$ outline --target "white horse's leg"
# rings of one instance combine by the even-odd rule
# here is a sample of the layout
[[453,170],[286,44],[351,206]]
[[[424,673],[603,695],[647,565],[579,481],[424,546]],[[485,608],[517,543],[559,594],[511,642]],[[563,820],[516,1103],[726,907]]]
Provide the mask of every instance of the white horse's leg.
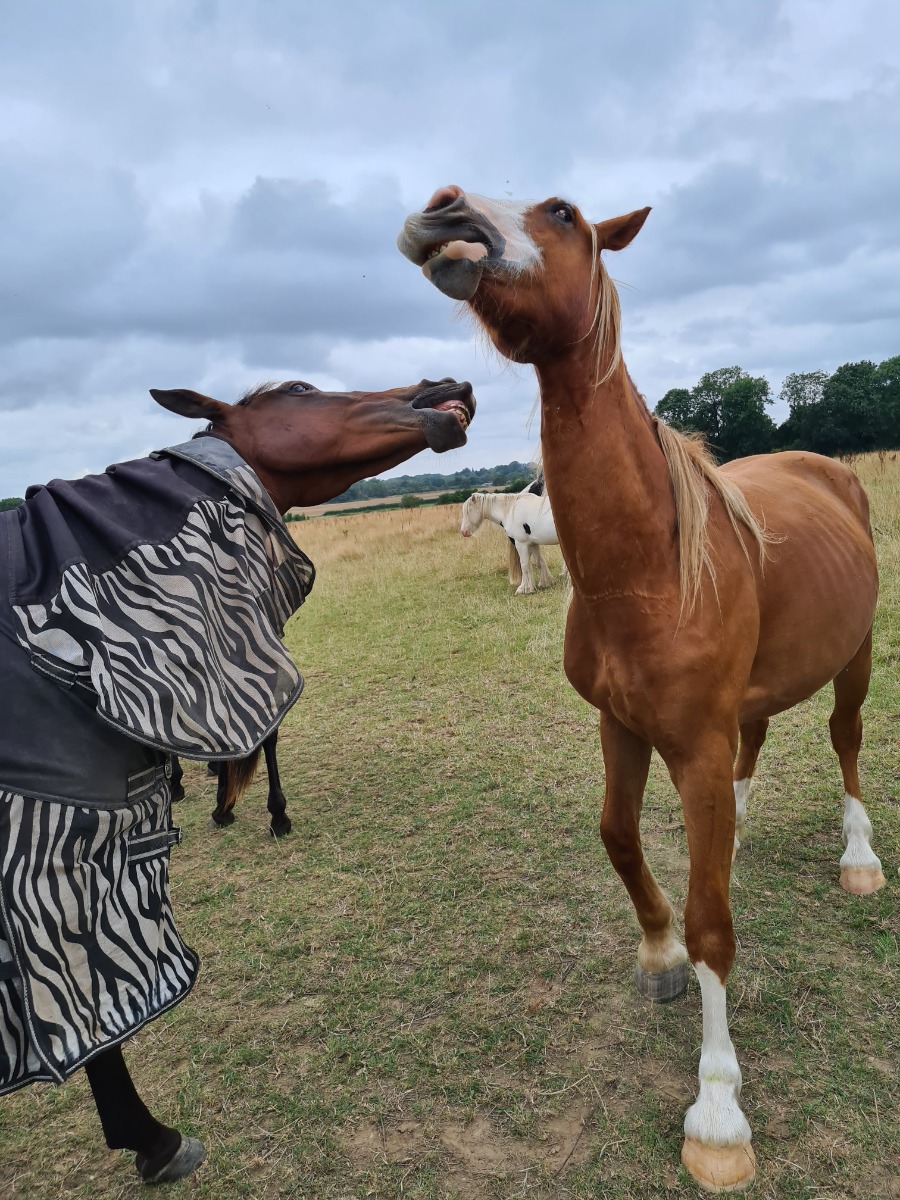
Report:
[[515,594],[519,595],[524,594],[529,594],[534,592],[534,587],[531,570],[529,548],[527,543],[516,541],[515,546],[518,554],[522,572],[522,580]]
[[553,581],[552,575],[543,556],[540,545],[535,544],[534,548],[535,560],[539,572],[538,587],[543,588],[551,586]]

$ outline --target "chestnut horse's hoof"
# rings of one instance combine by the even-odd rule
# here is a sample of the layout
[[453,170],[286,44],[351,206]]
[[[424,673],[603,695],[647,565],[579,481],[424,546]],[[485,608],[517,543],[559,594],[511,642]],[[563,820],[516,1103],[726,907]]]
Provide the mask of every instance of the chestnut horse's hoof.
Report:
[[639,993],[654,1003],[670,1003],[685,993],[688,987],[690,971],[688,962],[683,962],[665,971],[652,973],[644,971],[639,964],[635,967],[634,981]]
[[150,1185],[172,1182],[187,1177],[200,1166],[206,1157],[206,1149],[202,1142],[193,1138],[182,1136],[178,1148],[169,1160],[160,1168],[155,1162],[150,1162],[141,1154],[136,1155],[135,1164],[138,1173],[143,1182]]
[[847,892],[857,895],[868,895],[880,889],[886,882],[884,874],[880,867],[864,865],[865,866],[847,866],[841,868],[840,877],[840,886]]
[[755,1154],[749,1141],[729,1146],[710,1145],[686,1136],[681,1153],[682,1163],[703,1190],[719,1193],[741,1191],[750,1185],[755,1177]]

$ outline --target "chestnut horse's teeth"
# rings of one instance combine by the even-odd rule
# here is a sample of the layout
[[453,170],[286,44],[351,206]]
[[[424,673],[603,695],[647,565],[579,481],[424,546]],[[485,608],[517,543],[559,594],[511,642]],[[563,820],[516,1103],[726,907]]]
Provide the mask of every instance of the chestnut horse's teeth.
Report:
[[434,248],[429,252],[428,259],[432,259],[439,256],[441,254],[446,250],[449,243],[444,243]]

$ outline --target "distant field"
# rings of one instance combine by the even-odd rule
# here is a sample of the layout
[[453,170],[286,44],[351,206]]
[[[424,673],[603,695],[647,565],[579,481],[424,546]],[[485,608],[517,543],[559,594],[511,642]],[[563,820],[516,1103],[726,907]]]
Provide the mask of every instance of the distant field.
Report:
[[[355,500],[304,507],[298,507],[290,510],[291,515],[304,515],[308,517],[318,517],[328,514],[334,514],[346,510],[353,510],[364,508],[382,507],[389,505],[399,505],[403,498],[403,494],[398,495],[372,498],[367,500]],[[423,500],[435,500],[449,491],[461,490],[449,487],[441,490],[412,493]],[[491,485],[481,485],[477,490],[489,492],[500,491],[502,487]]]
[[[700,1195],[679,1164],[684,1111],[695,1095],[701,1030],[698,988],[671,1006],[651,1008],[632,989],[637,927],[626,895],[606,860],[597,829],[602,770],[595,714],[574,695],[561,674],[563,587],[515,598],[506,579],[506,545],[498,530],[460,539],[455,508],[437,507],[302,523],[293,532],[319,568],[316,589],[287,632],[308,688],[284,727],[279,749],[295,833],[276,844],[268,837],[262,787],[255,785],[229,831],[208,829],[214,785],[193,765],[179,816],[186,836],[171,865],[181,932],[202,953],[202,974],[193,997],[138,1036],[127,1052],[140,1088],[161,1117],[205,1138],[211,1157],[194,1181],[165,1192],[198,1200],[396,1200],[617,1200]],[[853,898],[838,888],[842,787],[828,739],[826,692],[773,722],[750,806],[750,830],[732,878],[738,957],[729,987],[732,1025],[760,1170],[752,1196],[774,1200],[900,1197],[900,876],[900,461],[857,463],[871,496],[884,581],[862,766],[865,798],[889,884],[874,897]],[[83,1073],[61,1088],[34,1087],[0,1101],[0,1197],[114,1200],[144,1195],[123,1155],[105,1151]],[[654,762],[643,821],[648,859],[677,905],[684,899],[687,860],[677,798],[660,763]]]

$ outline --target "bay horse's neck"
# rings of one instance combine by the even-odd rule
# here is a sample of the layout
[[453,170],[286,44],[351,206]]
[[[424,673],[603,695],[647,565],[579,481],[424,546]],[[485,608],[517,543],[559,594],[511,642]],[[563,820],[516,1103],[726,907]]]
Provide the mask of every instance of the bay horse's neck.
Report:
[[541,394],[543,459],[545,476],[561,547],[576,591],[587,598],[629,592],[656,594],[678,584],[677,546],[674,537],[675,505],[666,461],[657,437],[654,422],[621,361],[607,381],[596,387],[597,363],[591,347],[578,343],[564,357],[536,366]]

